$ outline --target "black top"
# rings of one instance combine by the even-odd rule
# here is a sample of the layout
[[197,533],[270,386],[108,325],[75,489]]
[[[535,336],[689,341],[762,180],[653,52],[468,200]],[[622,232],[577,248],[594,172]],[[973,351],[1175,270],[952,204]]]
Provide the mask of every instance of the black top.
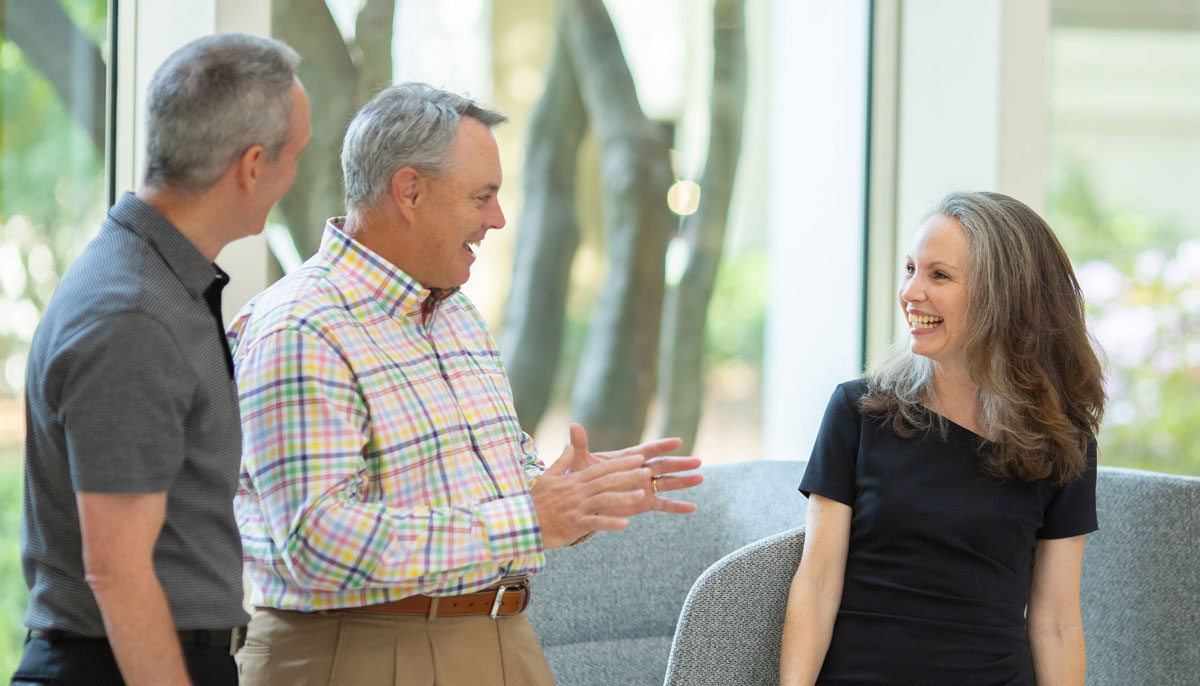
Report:
[[218,320],[220,289],[227,280],[166,218],[128,192],[110,211],[97,236],[65,274],[48,307],[33,340],[26,382],[27,441],[21,558],[31,597],[24,623],[33,629],[60,629],[91,636],[105,634],[97,603],[84,577],[75,493],[167,493],[166,518],[152,557],[178,629],[223,629],[247,622],[242,605],[241,546],[232,506],[238,479],[241,437],[236,388],[230,374],[229,350]]
[[861,415],[857,405],[866,388],[862,380],[841,384],[832,395],[800,488],[807,497],[812,492],[851,506],[853,512],[843,594],[830,645],[818,682],[825,686],[859,684],[1034,686],[1035,680],[1024,619],[1037,540],[1068,537],[1095,531],[1095,442],[1090,441],[1086,475],[1058,488],[1047,479],[1029,482],[997,479],[984,473],[980,456],[988,441],[953,422],[944,441],[934,428],[905,439],[895,434],[889,422]]

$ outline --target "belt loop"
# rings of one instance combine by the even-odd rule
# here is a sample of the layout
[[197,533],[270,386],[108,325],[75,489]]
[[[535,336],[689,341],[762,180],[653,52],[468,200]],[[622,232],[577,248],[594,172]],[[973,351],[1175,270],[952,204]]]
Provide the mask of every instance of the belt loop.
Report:
[[435,596],[430,598],[429,609],[427,616],[427,621],[433,622],[437,616],[439,598]]

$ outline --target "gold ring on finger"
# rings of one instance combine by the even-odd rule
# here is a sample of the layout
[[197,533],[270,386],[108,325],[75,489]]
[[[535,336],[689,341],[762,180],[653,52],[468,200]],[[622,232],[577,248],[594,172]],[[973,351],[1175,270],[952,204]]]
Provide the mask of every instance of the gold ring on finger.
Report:
[[658,482],[661,476],[652,476],[651,480],[653,492],[656,494],[659,493],[659,487]]

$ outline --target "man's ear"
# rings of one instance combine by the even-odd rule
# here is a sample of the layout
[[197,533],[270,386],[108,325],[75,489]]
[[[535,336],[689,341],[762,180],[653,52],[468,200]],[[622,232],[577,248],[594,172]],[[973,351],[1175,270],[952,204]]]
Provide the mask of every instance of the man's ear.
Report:
[[266,162],[265,149],[260,143],[246,149],[235,161],[235,176],[239,188],[247,192],[251,192],[256,184],[262,179]]
[[424,179],[417,170],[411,167],[404,167],[394,173],[391,179],[390,192],[391,200],[406,220],[412,222],[417,205],[425,200]]

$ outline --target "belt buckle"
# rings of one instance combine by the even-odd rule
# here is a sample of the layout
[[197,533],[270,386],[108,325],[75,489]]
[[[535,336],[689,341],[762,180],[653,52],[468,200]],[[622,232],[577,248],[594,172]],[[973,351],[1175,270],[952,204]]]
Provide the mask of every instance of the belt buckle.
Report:
[[520,578],[514,583],[502,583],[497,587],[496,594],[491,610],[489,614],[492,619],[497,619],[502,602],[502,598],[507,591],[527,588],[528,584],[527,578]]

